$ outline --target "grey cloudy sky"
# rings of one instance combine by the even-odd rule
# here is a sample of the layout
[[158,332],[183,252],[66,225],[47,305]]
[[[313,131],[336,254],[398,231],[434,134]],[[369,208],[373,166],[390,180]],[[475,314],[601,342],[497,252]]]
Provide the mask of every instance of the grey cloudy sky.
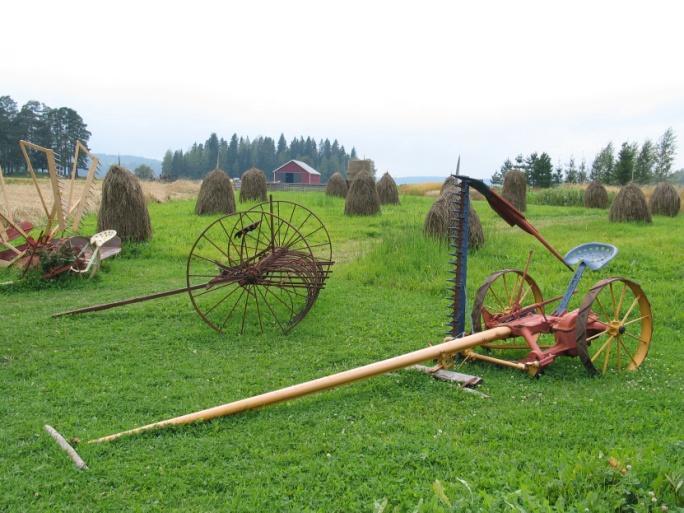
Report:
[[20,103],[33,99],[78,110],[93,133],[90,143],[95,152],[129,154],[160,158],[167,148],[185,148],[195,141],[204,141],[212,130],[227,139],[234,132],[247,135],[334,137],[397,176],[449,174],[461,153],[464,173],[487,178],[507,156],[546,150],[555,161],[591,159],[605,143],[657,139],[670,126],[678,133],[680,149],[674,167],[684,167],[684,67],[681,62],[684,3],[659,1],[489,2],[377,2],[365,1],[213,2],[202,0],[179,2],[82,2],[69,0],[56,2],[6,2],[2,8],[0,94],[9,94]]

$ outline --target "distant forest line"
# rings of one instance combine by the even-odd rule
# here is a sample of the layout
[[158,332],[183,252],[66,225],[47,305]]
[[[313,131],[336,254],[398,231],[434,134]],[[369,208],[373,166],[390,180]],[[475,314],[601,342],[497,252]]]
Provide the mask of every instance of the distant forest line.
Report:
[[[268,173],[289,160],[294,159],[305,162],[320,171],[323,183],[337,170],[345,175],[349,160],[358,158],[354,146],[349,152],[336,140],[322,139],[317,142],[311,137],[295,137],[288,143],[283,133],[277,141],[270,137],[251,138],[233,134],[228,141],[213,132],[204,143],[195,143],[187,150],[167,150],[161,165],[161,179],[172,180],[180,178],[200,179],[218,165],[233,177],[238,177],[249,168],[256,167]],[[524,171],[531,186],[548,187],[565,183],[583,183],[596,180],[606,184],[622,185],[631,181],[643,184],[667,180],[684,181],[684,169],[674,171],[673,164],[677,149],[677,137],[670,127],[656,143],[648,139],[640,145],[635,142],[625,142],[617,149],[610,143],[600,150],[590,164],[583,160],[578,163],[573,157],[563,164],[559,162],[554,166],[548,153],[519,154],[514,160],[507,159],[491,178],[492,183],[499,184],[508,170],[517,169]],[[76,141],[80,140],[87,145],[91,135],[86,123],[76,110],[68,107],[53,108],[32,99],[20,107],[9,95],[0,96],[0,166],[7,175],[27,172],[18,144],[21,139],[55,150],[58,165],[62,173],[68,173],[71,168]],[[153,169],[144,164],[134,170],[142,178],[150,179],[154,177]],[[46,168],[43,154],[35,153],[33,164],[38,171]],[[79,165],[79,170],[86,167],[85,158]]]
[[554,166],[548,153],[533,153],[525,157],[520,153],[513,162],[509,159],[490,177],[493,184],[502,184],[504,175],[511,169],[517,169],[525,172],[528,185],[544,188],[565,183],[583,183],[595,181],[611,185],[623,185],[632,181],[641,184],[652,183],[674,179],[676,173],[678,179],[684,174],[684,170],[674,171],[673,166],[676,149],[676,135],[670,127],[663,134],[656,144],[647,138],[641,145],[635,142],[623,142],[616,156],[612,142],[601,149],[589,166],[584,159],[578,165],[572,156],[567,163]]
[[268,175],[280,165],[292,159],[303,161],[321,173],[323,183],[335,172],[346,173],[348,161],[357,158],[356,151],[353,146],[349,154],[336,139],[331,142],[328,138],[317,143],[312,137],[305,137],[294,138],[288,143],[283,133],[276,142],[272,137],[259,137],[252,139],[233,134],[229,141],[212,133],[204,143],[194,143],[186,152],[182,150],[166,151],[162,163],[161,179],[174,180],[179,178],[200,179],[209,171],[219,166],[233,177],[238,177],[245,171],[252,167],[257,167]]
[[[53,108],[34,100],[29,101],[20,108],[9,95],[0,96],[0,164],[5,174],[25,173],[25,162],[18,144],[19,140],[27,140],[44,147],[54,149],[56,156],[56,163],[62,171],[71,169],[76,141],[80,140],[86,145],[91,135],[82,117],[73,109],[66,107]],[[47,165],[45,157],[41,152],[32,155],[33,165],[36,169],[43,170]],[[79,168],[85,168],[85,156],[79,164]]]

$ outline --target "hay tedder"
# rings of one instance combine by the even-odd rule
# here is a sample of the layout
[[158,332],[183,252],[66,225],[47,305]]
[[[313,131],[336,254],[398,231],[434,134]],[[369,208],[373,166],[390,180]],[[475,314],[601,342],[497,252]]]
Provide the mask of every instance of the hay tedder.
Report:
[[[21,214],[11,210],[3,175],[0,168],[0,267],[18,266],[25,274],[29,269],[42,267],[42,279],[49,279],[68,272],[92,275],[98,270],[101,260],[119,253],[121,249],[121,241],[113,230],[104,231],[89,238],[78,236],[65,236],[66,232],[78,233],[82,217],[90,207],[99,160],[78,140],[76,144],[71,173],[66,182],[58,173],[55,154],[53,150],[22,140],[19,145],[26,164],[26,168],[40,203],[39,221],[20,220]],[[79,162],[85,156],[91,161],[85,179],[81,181],[76,179]],[[37,160],[47,171],[47,188],[42,188],[35,170]]]
[[[650,305],[641,287],[634,281],[619,277],[603,279],[591,287],[577,309],[568,312],[568,306],[586,269],[596,270],[606,265],[618,252],[614,246],[601,243],[582,244],[562,257],[512,205],[481,181],[458,175],[457,192],[453,197],[450,214],[454,272],[450,287],[452,294],[449,337],[442,343],[388,359],[285,388],[91,440],[86,443],[98,443],[152,430],[225,416],[310,394],[431,360],[437,360],[433,371],[450,367],[459,354],[466,360],[478,360],[515,368],[536,376],[559,356],[578,356],[590,374],[605,373],[610,369],[633,371],[644,362],[651,341],[652,323]],[[573,274],[563,295],[544,300],[539,288],[528,272],[529,258],[524,270],[508,269],[492,273],[477,291],[472,310],[472,331],[469,335],[465,330],[466,278],[468,247],[468,214],[470,206],[470,187],[482,194],[493,209],[511,226],[515,225],[537,238]],[[542,344],[541,335],[553,337],[553,344]],[[551,303],[559,303],[551,313],[545,313]],[[519,355],[515,358],[503,358],[506,352]],[[67,451],[72,450],[64,440],[59,440]]]

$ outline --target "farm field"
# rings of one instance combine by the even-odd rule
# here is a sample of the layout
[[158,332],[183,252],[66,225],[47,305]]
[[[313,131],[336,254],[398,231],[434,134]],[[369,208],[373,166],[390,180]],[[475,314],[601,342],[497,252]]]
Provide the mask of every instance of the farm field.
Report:
[[[319,377],[438,343],[446,330],[449,250],[422,236],[422,222],[434,198],[403,194],[401,206],[385,206],[381,215],[368,218],[344,218],[343,200],[318,193],[275,193],[274,198],[297,201],[314,210],[326,224],[333,242],[334,271],[309,315],[288,336],[276,331],[222,337],[204,325],[184,295],[71,318],[50,319],[53,312],[184,286],[187,253],[198,234],[217,216],[195,217],[193,199],[149,204],[154,236],[150,244],[126,245],[121,257],[106,261],[96,279],[0,287],[0,413],[0,512],[8,511],[332,511],[407,512],[491,511],[569,512],[660,511],[681,509],[684,474],[684,258],[684,217],[654,217],[652,225],[609,224],[606,210],[530,205],[526,216],[561,253],[583,242],[600,241],[615,244],[621,253],[603,269],[586,274],[572,305],[576,307],[590,285],[607,276],[626,276],[640,283],[651,301],[655,327],[650,354],[638,372],[590,378],[578,359],[561,358],[538,380],[509,369],[468,362],[461,370],[484,377],[484,399],[418,373],[399,371],[320,394],[207,423],[126,438],[110,444],[77,446],[90,469],[80,473],[41,428],[47,422],[66,436],[89,439]],[[534,250],[530,271],[547,298],[562,293],[571,275],[530,236],[505,224],[481,201],[474,202],[486,236],[485,246],[468,259],[468,301],[489,273],[503,268],[523,268],[530,248]],[[82,231],[93,233],[96,219],[90,214]],[[0,270],[0,282],[10,280],[12,272]]]

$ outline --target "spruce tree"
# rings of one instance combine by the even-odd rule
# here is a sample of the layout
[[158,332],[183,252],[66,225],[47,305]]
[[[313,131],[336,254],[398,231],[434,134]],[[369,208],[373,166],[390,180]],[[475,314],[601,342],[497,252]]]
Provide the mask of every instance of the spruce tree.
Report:
[[202,157],[203,164],[200,172],[200,176],[204,176],[208,172],[216,168],[219,154],[219,140],[216,133],[211,133],[204,145],[204,151]]
[[535,168],[537,166],[537,162],[539,158],[538,154],[535,152],[529,155],[524,161],[523,168],[522,168],[526,175],[527,185],[533,187],[538,186],[536,173]]
[[530,175],[532,179],[533,186],[545,188],[550,187],[553,179],[553,167],[550,156],[544,152],[537,157],[536,153],[530,155],[530,159],[528,159],[531,165]]
[[167,150],[164,156],[162,163],[161,178],[164,180],[173,180],[172,174],[173,164],[172,165],[173,159],[173,155],[171,150]]
[[276,161],[278,166],[279,166],[290,160],[287,142],[282,132],[278,140],[276,151]]
[[623,142],[618,155],[618,159],[614,167],[613,174],[613,183],[621,185],[627,184],[629,182],[633,179],[636,150],[636,146],[625,142]]

